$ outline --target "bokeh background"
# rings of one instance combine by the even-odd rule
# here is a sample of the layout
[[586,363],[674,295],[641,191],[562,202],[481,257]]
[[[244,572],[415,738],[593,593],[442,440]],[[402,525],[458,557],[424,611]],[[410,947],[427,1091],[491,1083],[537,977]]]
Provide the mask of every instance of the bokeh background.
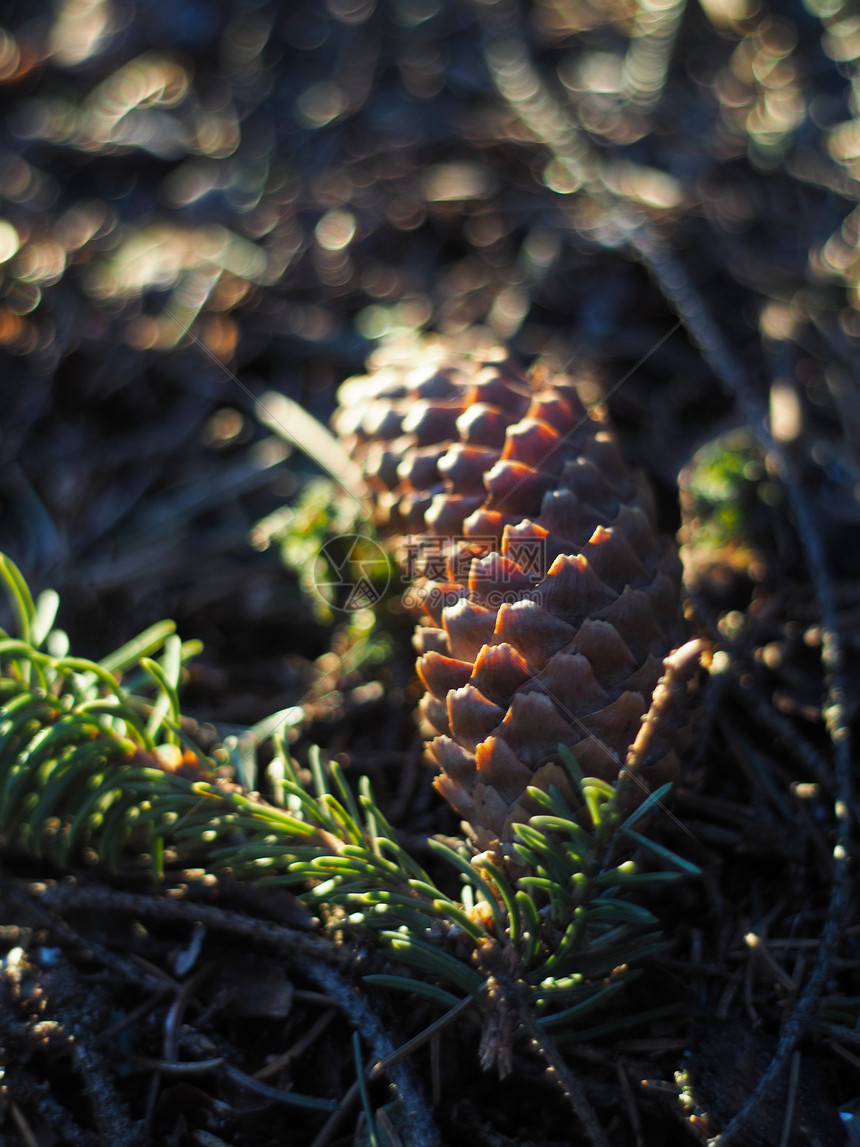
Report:
[[[273,555],[251,554],[246,539],[255,521],[295,496],[314,466],[254,422],[254,396],[280,389],[326,421],[340,380],[358,369],[376,341],[404,327],[457,332],[481,323],[528,359],[548,351],[564,362],[589,362],[596,396],[646,358],[609,403],[631,454],[665,490],[666,524],[673,528],[675,478],[695,447],[742,420],[650,277],[618,239],[618,218],[644,220],[684,265],[765,399],[770,380],[795,438],[804,435],[818,478],[845,492],[857,467],[857,406],[857,180],[860,164],[856,18],[836,0],[768,4],[758,0],[538,0],[525,4],[430,0],[146,0],[6,0],[0,23],[0,542],[38,587],[49,583],[63,592],[66,623],[82,651],[96,653],[164,614],[207,642],[212,671],[237,667],[223,719],[253,720],[296,685],[284,651],[316,655],[326,644]],[[856,515],[856,500],[833,498],[833,513]],[[600,184],[581,177],[583,155]]]

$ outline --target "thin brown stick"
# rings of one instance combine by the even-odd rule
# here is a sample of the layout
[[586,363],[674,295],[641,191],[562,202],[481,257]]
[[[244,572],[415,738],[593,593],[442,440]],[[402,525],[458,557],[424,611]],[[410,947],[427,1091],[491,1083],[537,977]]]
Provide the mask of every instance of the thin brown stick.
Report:
[[548,1065],[548,1071],[554,1078],[569,1101],[591,1147],[612,1147],[607,1138],[588,1099],[583,1085],[562,1057],[557,1046],[548,1033],[542,1031],[526,1002],[521,1000],[518,1012],[518,1018],[533,1046]]
[[744,940],[747,946],[770,972],[776,981],[780,983],[791,995],[797,992],[797,986],[791,978],[778,963],[769,951],[766,941],[754,933],[750,932],[745,935]]
[[22,1139],[24,1147],[41,1147],[20,1107],[13,1099],[10,1103],[10,1113]]
[[209,963],[200,968],[190,977],[185,981],[169,1007],[164,1021],[163,1056],[165,1060],[173,1060],[177,1058],[179,1042],[179,1033],[186,1009],[191,997],[204,978],[212,971],[213,965]]
[[788,1091],[786,1098],[786,1111],[779,1143],[779,1147],[788,1147],[790,1139],[798,1092],[801,1059],[800,1052],[796,1050],[792,1055]]
[[455,1005],[440,1017],[415,1036],[399,1047],[383,1060],[379,1061],[371,1067],[368,1078],[372,1080],[379,1077],[388,1067],[414,1052],[426,1043],[432,1037],[448,1026],[457,1018],[475,1004],[472,997],[468,996]]
[[188,924],[201,923],[211,929],[238,939],[250,939],[257,943],[332,964],[350,963],[352,954],[323,938],[286,926],[244,916],[238,913],[208,905],[199,905],[184,900],[117,891],[101,887],[59,884],[27,883],[26,890],[47,907],[93,909],[164,921],[184,922]]
[[268,1062],[265,1066],[254,1073],[254,1078],[265,1081],[309,1048],[335,1017],[337,1013],[333,1008],[321,1014],[308,1031],[285,1051]]
[[102,1031],[94,1039],[93,1046],[98,1047],[108,1042],[118,1034],[154,1010],[162,1001],[167,992],[166,988],[159,993],[144,1001],[118,1021]]
[[633,1132],[636,1147],[645,1147],[645,1143],[641,1121],[632,1088],[627,1073],[627,1068],[624,1060],[619,1060],[616,1067],[616,1073],[620,1084],[625,1107]]
[[344,1095],[337,1109],[332,1113],[309,1147],[327,1147],[348,1113],[359,1100],[360,1092],[359,1083],[355,1081]]

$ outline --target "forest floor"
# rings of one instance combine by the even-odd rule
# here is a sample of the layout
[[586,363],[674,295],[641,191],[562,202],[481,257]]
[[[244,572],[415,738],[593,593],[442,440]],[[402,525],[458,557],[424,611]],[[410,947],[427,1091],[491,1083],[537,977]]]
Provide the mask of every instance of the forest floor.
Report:
[[[260,417],[268,392],[282,392],[327,424],[342,380],[358,372],[379,340],[404,330],[487,331],[527,363],[546,355],[582,375],[588,397],[605,401],[629,462],[650,476],[664,530],[681,533],[693,623],[719,651],[682,784],[658,838],[704,871],[648,902],[669,942],[603,1021],[563,1046],[612,1147],[703,1143],[728,1126],[772,1064],[774,1081],[732,1143],[778,1147],[860,1143],[860,914],[850,894],[854,845],[851,734],[856,722],[860,579],[860,25],[841,0],[642,0],[329,0],[281,5],[271,0],[7,0],[0,20],[0,545],[34,588],[60,592],[59,621],[77,655],[99,659],[163,617],[205,646],[185,672],[182,709],[211,743],[239,735],[274,712],[305,704],[308,717],[293,750],[304,764],[310,744],[372,781],[383,810],[420,854],[427,834],[456,834],[456,820],[431,791],[412,714],[418,695],[403,611],[383,616],[374,645],[348,666],[352,629],[308,590],[309,548],[287,569],[262,524],[301,500],[320,468]],[[317,982],[224,921],[195,932],[186,919],[154,918],[98,869],[78,870],[75,886],[107,897],[42,903],[33,891],[64,876],[7,849],[0,888],[0,954],[4,954],[0,1144],[420,1144],[539,1147],[585,1141],[560,1089],[523,1043],[508,1081],[478,1067],[478,1031],[458,1017],[410,1058],[431,1099],[439,1135],[407,1124],[383,1079],[358,1088],[351,1016]],[[199,892],[199,903],[288,926],[307,922],[301,905],[228,884]],[[379,993],[373,998],[395,1046],[420,1032],[441,1014],[434,1001]],[[324,1111],[289,1106],[250,1080],[330,1099]]]

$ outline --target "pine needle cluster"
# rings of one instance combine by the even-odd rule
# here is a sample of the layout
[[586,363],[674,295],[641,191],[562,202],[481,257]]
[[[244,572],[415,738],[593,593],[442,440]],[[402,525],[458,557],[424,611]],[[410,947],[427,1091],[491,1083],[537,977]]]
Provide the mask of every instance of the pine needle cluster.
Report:
[[[542,811],[517,828],[514,863],[505,872],[489,854],[475,855],[467,844],[431,838],[432,873],[415,860],[384,816],[365,776],[354,791],[338,765],[311,746],[308,769],[300,768],[288,751],[284,720],[268,722],[268,800],[224,774],[237,761],[227,746],[206,754],[196,745],[177,699],[183,667],[201,646],[180,641],[171,622],[159,623],[98,663],[71,654],[65,634],[54,627],[59,598],[52,590],[34,598],[16,565],[2,556],[0,574],[17,619],[17,636],[0,630],[0,838],[4,847],[64,867],[86,861],[118,874],[148,870],[155,886],[186,878],[188,870],[293,888],[325,931],[340,942],[375,940],[390,960],[391,972],[368,974],[364,980],[382,989],[419,993],[451,1007],[469,998],[485,1023],[482,1057],[505,1072],[521,1015],[561,1040],[581,1038],[592,1014],[615,995],[634,969],[662,946],[658,921],[637,899],[639,889],[695,873],[695,868],[639,832],[666,795],[665,785],[625,819],[615,787],[582,775],[570,750],[561,753],[582,806],[574,813],[559,790],[530,792]],[[643,870],[637,857],[647,853],[653,870]]]

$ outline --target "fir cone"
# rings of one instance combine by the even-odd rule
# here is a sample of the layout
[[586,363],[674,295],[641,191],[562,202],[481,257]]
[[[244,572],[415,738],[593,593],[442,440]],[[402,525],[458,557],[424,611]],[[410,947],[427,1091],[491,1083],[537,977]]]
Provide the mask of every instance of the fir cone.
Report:
[[[581,404],[574,380],[539,368],[523,376],[499,347],[465,353],[446,340],[428,340],[381,350],[367,376],[345,382],[334,426],[367,476],[384,530],[404,536],[404,551],[423,618],[416,631],[417,670],[427,691],[420,705],[431,760],[440,771],[434,785],[463,819],[476,848],[505,853],[514,826],[539,811],[526,788],[557,786],[574,809],[579,800],[557,750],[560,743],[570,748],[584,774],[615,782],[648,708],[666,657],[683,639],[679,560],[673,543],[657,533],[652,495],[645,481],[625,467],[610,429]],[[636,756],[641,797],[678,773],[676,751],[688,722],[675,718],[670,736],[651,737],[658,752]],[[683,661],[687,680],[694,673],[695,657]]]

